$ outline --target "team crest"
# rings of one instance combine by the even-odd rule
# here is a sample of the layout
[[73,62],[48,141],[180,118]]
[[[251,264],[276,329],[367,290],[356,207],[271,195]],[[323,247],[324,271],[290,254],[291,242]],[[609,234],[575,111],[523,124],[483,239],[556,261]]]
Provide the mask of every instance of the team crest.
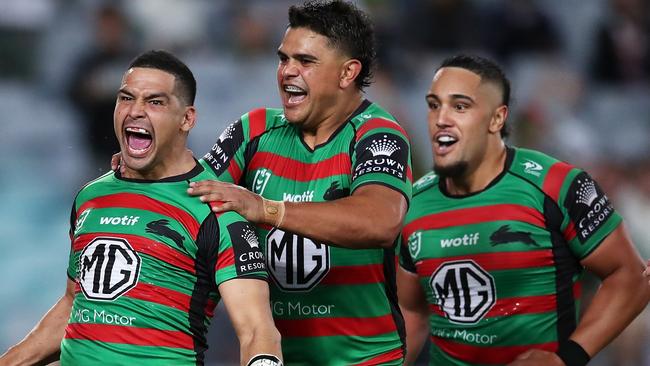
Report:
[[254,177],[253,181],[252,190],[253,192],[261,195],[263,193],[266,186],[271,176],[271,170],[264,168],[257,170]]
[[417,231],[416,231],[409,236],[408,240],[408,244],[409,252],[412,258],[415,259],[419,255],[421,247],[421,232]]

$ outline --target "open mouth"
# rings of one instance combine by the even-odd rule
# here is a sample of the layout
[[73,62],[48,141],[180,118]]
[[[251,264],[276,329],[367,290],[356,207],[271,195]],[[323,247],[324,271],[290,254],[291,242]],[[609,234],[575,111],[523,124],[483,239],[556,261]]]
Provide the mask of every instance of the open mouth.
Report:
[[439,135],[436,139],[436,141],[440,147],[446,148],[451,146],[453,145],[458,141],[456,137],[449,135]]
[[306,98],[307,94],[307,92],[303,89],[294,85],[284,85],[283,89],[289,96],[288,100],[288,104],[297,104],[301,102]]
[[151,147],[153,140],[150,132],[142,128],[132,127],[126,127],[125,130],[125,135],[129,149],[137,153],[140,152],[144,152]]

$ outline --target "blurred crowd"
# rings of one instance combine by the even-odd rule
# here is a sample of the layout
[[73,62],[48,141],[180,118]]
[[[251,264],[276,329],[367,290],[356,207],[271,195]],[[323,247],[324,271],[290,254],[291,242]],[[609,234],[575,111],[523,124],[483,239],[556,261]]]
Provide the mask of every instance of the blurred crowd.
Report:
[[[69,206],[81,184],[109,169],[110,155],[118,149],[113,134],[112,113],[121,75],[129,60],[144,49],[161,48],[176,52],[197,76],[199,123],[189,143],[199,158],[228,124],[253,107],[280,106],[275,84],[276,49],[287,24],[286,9],[297,1],[155,0],[108,1],[90,0],[3,0],[0,4],[0,154],[3,206],[0,215],[3,258],[0,273],[5,280],[0,288],[0,349],[4,350],[27,331],[64,290]],[[376,27],[380,50],[374,85],[367,90],[368,98],[382,104],[399,119],[412,139],[415,178],[431,168],[424,95],[439,61],[452,53],[471,52],[495,58],[503,65],[512,82],[514,102],[509,120],[514,132],[508,143],[541,150],[586,169],[599,181],[625,219],[638,249],[645,258],[650,258],[650,30],[650,3],[646,0],[360,0],[356,2],[371,15]],[[647,309],[623,335],[594,360],[594,365],[649,365],[650,319]],[[217,328],[229,328],[218,312],[212,332],[208,363],[225,364],[237,358],[236,345]]]

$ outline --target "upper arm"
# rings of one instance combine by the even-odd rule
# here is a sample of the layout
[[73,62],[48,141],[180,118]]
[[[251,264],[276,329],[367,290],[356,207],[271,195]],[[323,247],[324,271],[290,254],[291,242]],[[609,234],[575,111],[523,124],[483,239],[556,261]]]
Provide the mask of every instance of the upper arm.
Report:
[[368,184],[359,188],[352,193],[352,197],[365,199],[367,202],[377,206],[372,214],[373,216],[383,214],[388,217],[393,218],[400,227],[408,208],[408,204],[404,195],[400,192],[394,189],[378,184]]
[[269,299],[269,288],[266,280],[239,278],[221,283],[218,288],[234,328],[238,335],[246,332],[255,326],[273,325]]
[[618,270],[632,271],[640,276],[645,267],[644,263],[633,244],[623,223],[621,223],[612,233],[608,235],[596,249],[581,261],[582,265],[602,279],[606,278],[612,273]]

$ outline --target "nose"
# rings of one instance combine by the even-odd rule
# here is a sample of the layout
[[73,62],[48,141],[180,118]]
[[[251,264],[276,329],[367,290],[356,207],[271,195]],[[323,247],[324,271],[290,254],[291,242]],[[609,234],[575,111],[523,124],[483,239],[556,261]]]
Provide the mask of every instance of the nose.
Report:
[[430,120],[436,127],[440,129],[451,126],[452,124],[448,108],[442,106],[436,110],[431,110],[429,113]]
[[281,71],[281,75],[284,77],[294,77],[298,75],[299,73],[299,69],[296,61],[288,60],[287,61],[283,63],[280,65]]
[[129,109],[128,112],[129,117],[133,119],[137,119],[143,117],[145,114],[145,103],[142,101],[138,101],[136,100],[135,102],[131,104]]

